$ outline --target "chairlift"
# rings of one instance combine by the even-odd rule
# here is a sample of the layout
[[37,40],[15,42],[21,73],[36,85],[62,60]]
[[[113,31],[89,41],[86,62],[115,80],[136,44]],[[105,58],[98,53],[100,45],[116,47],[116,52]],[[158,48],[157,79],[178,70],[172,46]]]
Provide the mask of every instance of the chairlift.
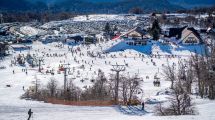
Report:
[[89,80],[93,83],[95,82],[95,79],[93,79]]
[[87,86],[82,87],[85,89],[87,89]]
[[211,68],[212,71],[215,72],[215,65],[212,65]]
[[73,75],[72,72],[69,71],[68,73],[69,75]]
[[84,79],[79,80],[83,83],[84,81]]
[[0,66],[0,69],[6,69],[6,67],[4,66]]

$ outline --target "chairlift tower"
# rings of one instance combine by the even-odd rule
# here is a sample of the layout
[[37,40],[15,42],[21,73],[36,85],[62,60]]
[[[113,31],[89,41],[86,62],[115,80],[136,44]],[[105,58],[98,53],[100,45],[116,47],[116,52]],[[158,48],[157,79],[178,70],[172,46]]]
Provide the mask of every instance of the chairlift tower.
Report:
[[118,103],[118,98],[119,84],[119,73],[123,71],[125,71],[125,66],[123,65],[112,65],[113,68],[110,70],[116,72],[116,77],[115,90],[115,96],[114,100],[117,105]]
[[70,70],[69,64],[70,66],[69,62],[68,64],[63,64],[64,72],[64,92],[66,92],[67,88],[67,82],[68,70]]
[[39,72],[41,72],[41,62],[44,62],[44,59],[41,57],[38,58],[39,66]]
[[35,86],[35,92],[37,95],[38,91],[38,86],[40,85],[40,81],[35,74],[35,81],[33,81],[33,83]]

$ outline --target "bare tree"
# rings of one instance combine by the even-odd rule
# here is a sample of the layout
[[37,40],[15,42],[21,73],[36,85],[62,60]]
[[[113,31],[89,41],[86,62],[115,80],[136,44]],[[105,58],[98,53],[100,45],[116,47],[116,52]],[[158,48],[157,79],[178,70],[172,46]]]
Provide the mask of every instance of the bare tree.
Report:
[[135,91],[138,89],[139,89],[140,85],[140,78],[139,80],[138,76],[135,75],[134,77],[128,79],[129,91],[129,101],[131,101],[133,99]]
[[82,92],[81,91],[79,87],[78,89],[78,87],[74,85],[73,80],[69,80],[69,81],[66,92],[65,91],[65,96],[66,100],[76,101],[80,101],[80,97]]
[[48,89],[51,97],[54,97],[56,92],[58,83],[55,78],[51,78],[47,85],[47,89]]
[[163,107],[160,103],[157,107],[157,110],[159,115],[188,115],[195,114],[194,105],[191,100],[192,100],[189,94],[185,90],[180,80],[176,82],[172,90],[172,95],[167,99],[169,100],[168,105],[165,106],[167,107]]
[[[166,79],[171,81],[172,82],[171,87],[172,94],[168,98],[168,102],[165,103],[167,104],[164,108],[161,104],[157,106],[157,108],[158,114],[163,115],[186,115],[195,114],[194,107],[194,105],[190,96],[192,87],[192,83],[194,78],[193,68],[191,63],[190,65],[190,62],[180,60],[179,59],[177,71],[174,67],[170,67],[169,64],[164,70],[164,74]],[[187,64],[188,62],[188,66]]]
[[203,57],[196,54],[194,57],[193,55],[191,59],[195,74],[197,81],[196,79],[198,86],[198,95],[199,93],[202,98],[204,97],[204,86],[203,88],[204,84],[204,81],[202,81],[203,76],[204,77],[202,73],[203,72],[205,72],[205,67],[203,67],[205,63],[204,60],[204,58]]
[[107,79],[104,74],[104,72],[101,72],[103,71],[99,69],[98,71],[98,75],[94,84],[91,90],[92,94],[93,96],[94,94],[95,99],[103,100],[109,96],[109,94],[107,88]]
[[110,87],[108,86],[111,84],[108,84],[108,80],[105,75],[103,71],[99,69],[98,71],[98,75],[92,87],[88,87],[82,94],[82,98],[85,100],[112,100]]
[[171,87],[169,88],[173,89],[175,78],[176,80],[176,77],[175,72],[176,74],[174,65],[170,65],[168,61],[166,62],[168,63],[167,66],[164,66],[163,73],[164,76],[166,80],[171,81]]
[[194,72],[192,66],[191,61],[185,61],[179,60],[178,65],[179,65],[178,72],[179,72],[178,75],[178,79],[182,81],[183,85],[188,93],[191,94],[192,85],[194,78]]
[[122,96],[122,99],[124,104],[131,103],[132,103],[132,101],[136,100],[135,96],[137,92],[140,88],[141,84],[141,80],[137,75],[133,76],[132,77],[128,75],[129,76],[121,76],[120,79],[120,94],[121,92],[120,96]]
[[127,78],[125,77],[121,77],[122,81],[121,88],[123,100],[124,105],[125,104],[127,104],[128,100],[129,89],[128,86],[129,82]]

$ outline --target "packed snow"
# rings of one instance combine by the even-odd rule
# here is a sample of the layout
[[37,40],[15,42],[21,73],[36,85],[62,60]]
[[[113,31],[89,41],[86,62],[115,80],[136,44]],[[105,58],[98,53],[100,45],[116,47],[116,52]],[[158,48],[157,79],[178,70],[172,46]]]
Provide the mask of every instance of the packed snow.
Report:
[[[170,82],[163,79],[162,73],[163,65],[176,63],[180,60],[184,61],[188,60],[192,53],[196,53],[200,54],[204,53],[204,45],[166,45],[156,41],[149,41],[146,46],[129,46],[122,40],[116,40],[93,44],[88,46],[84,45],[75,45],[77,46],[64,45],[58,42],[44,44],[38,41],[33,42],[31,49],[25,49],[18,51],[12,51],[11,55],[0,61],[0,74],[0,120],[26,120],[28,115],[27,112],[31,108],[34,113],[32,120],[39,120],[113,120],[182,120],[215,120],[215,101],[211,101],[207,99],[201,99],[195,96],[192,96],[196,105],[197,115],[177,116],[156,116],[154,110],[157,103],[166,101],[168,96],[165,91],[169,90]],[[126,75],[133,75],[138,74],[143,81],[141,87],[143,91],[138,97],[142,101],[146,102],[145,111],[138,110],[142,107],[140,106],[135,107],[119,106],[107,106],[103,107],[81,106],[70,106],[45,103],[42,101],[36,101],[20,99],[21,95],[31,86],[33,86],[36,79],[38,79],[41,87],[44,87],[50,79],[54,77],[58,82],[60,87],[63,86],[64,76],[62,72],[59,74],[57,73],[60,64],[70,64],[69,66],[73,72],[73,74],[69,74],[68,79],[72,79],[75,85],[83,89],[87,86],[92,86],[90,79],[97,77],[98,68],[104,71],[106,76],[109,77],[113,72],[111,71],[112,65],[123,65],[127,64],[126,71],[119,74]],[[18,29],[12,26],[10,30],[21,36],[33,36],[47,33],[44,29],[60,28],[52,31],[54,35],[61,35],[65,31],[69,31],[70,33],[93,32],[91,31],[101,32],[106,22],[114,25],[118,25],[123,32],[141,23],[137,15],[81,15],[68,20],[58,21],[51,21],[37,28],[26,24]],[[11,62],[20,54],[25,56],[29,54],[44,58],[44,62],[42,64],[42,73],[38,72],[38,67],[32,68],[27,62],[26,66],[14,65],[11,66]],[[155,73],[161,78],[161,86],[156,88],[153,84]],[[188,17],[188,14],[167,14],[170,16],[176,16],[180,18]],[[54,70],[55,75],[46,74],[46,70]],[[24,45],[13,45],[13,47],[21,47]],[[143,20],[144,26],[147,26],[148,23]],[[94,57],[86,56],[90,52]],[[157,55],[157,57],[151,57],[151,54]],[[27,69],[27,74],[21,70]],[[199,17],[204,17],[207,15],[202,15]],[[149,17],[149,15],[145,15],[144,17]],[[72,52],[70,51],[73,50],[78,53]],[[57,57],[53,55],[57,53]],[[12,87],[7,87],[8,84]],[[23,90],[24,85],[25,90]]]
[[[161,93],[170,86],[170,82],[161,79],[161,87],[153,87],[154,74],[162,72],[162,64],[167,64],[167,58],[165,55],[175,54],[177,57],[168,58],[170,63],[176,62],[180,59],[188,59],[192,51],[181,49],[178,51],[172,46],[168,53],[164,45],[154,42],[149,49],[144,47],[140,49],[140,46],[132,47],[127,46],[120,40],[116,41],[110,41],[94,45],[86,46],[81,45],[73,46],[64,45],[63,47],[59,47],[59,43],[43,44],[40,42],[34,42],[31,50],[19,51],[13,51],[12,55],[5,58],[1,63],[7,69],[1,69],[0,72],[1,77],[0,84],[0,120],[22,120],[27,119],[27,112],[30,107],[34,113],[33,116],[33,120],[92,120],[98,119],[99,120],[117,120],[121,119],[126,120],[134,120],[132,119],[140,120],[144,119],[151,120],[188,120],[192,119],[199,120],[214,120],[215,116],[214,111],[215,101],[204,100],[197,98],[195,100],[197,109],[199,114],[191,116],[154,116],[154,104],[149,103],[156,103],[156,101],[166,101],[166,95]],[[57,74],[57,71],[59,64],[69,63],[71,68],[75,71],[73,75],[69,75],[68,79],[73,79],[75,84],[83,89],[84,86],[91,86],[90,79],[86,79],[83,83],[79,80],[86,78],[92,78],[97,75],[93,72],[101,69],[105,72],[107,77],[108,77],[111,72],[112,65],[117,64],[123,64],[127,63],[128,65],[125,72],[120,74],[129,74],[131,75],[138,74],[143,80],[142,88],[144,92],[139,98],[144,101],[148,101],[145,108],[147,112],[144,113],[138,110],[132,111],[130,110],[139,108],[128,108],[124,106],[119,107],[117,106],[97,107],[85,106],[74,106],[56,105],[37,101],[25,100],[20,99],[20,97],[24,92],[22,88],[24,86],[26,90],[28,87],[33,85],[33,81],[37,78],[43,87],[49,80],[52,77],[56,78],[61,86],[63,85],[63,74]],[[38,73],[38,67],[32,68],[27,64],[25,67],[21,66],[10,66],[11,60],[19,54],[28,54],[28,53],[37,55],[38,57],[44,55],[43,69],[42,73]],[[106,54],[102,54],[102,57],[93,58],[86,55],[88,51],[99,53],[106,51],[111,52]],[[151,58],[148,54],[143,51],[146,49],[152,53],[159,53],[163,55],[163,57],[155,58]],[[55,75],[46,74],[45,71],[49,69],[54,69]],[[73,56],[69,48],[74,50],[81,49],[78,53]],[[53,54],[55,53],[60,55],[57,57],[49,57],[45,54]],[[28,69],[28,73],[22,72],[24,68]],[[121,47],[114,47],[120,45],[123,49],[119,50],[115,49]],[[85,70],[80,68],[81,64],[85,66]],[[80,63],[74,62],[74,56]],[[151,59],[156,63],[156,66],[152,64]],[[77,71],[80,71],[81,75],[78,75]],[[11,85],[11,87],[6,87],[6,85]],[[81,56],[78,54],[80,53],[84,54]],[[145,58],[141,58],[143,54]],[[149,75],[149,79],[145,78]],[[15,74],[12,73],[14,69]],[[106,60],[107,64],[104,64]]]

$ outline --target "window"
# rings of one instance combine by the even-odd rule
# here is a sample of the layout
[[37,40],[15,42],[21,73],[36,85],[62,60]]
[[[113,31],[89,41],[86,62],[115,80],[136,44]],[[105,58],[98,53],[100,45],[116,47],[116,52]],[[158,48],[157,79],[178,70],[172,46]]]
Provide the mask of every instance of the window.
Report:
[[193,37],[188,37],[186,41],[184,42],[187,43],[197,43],[197,40]]

